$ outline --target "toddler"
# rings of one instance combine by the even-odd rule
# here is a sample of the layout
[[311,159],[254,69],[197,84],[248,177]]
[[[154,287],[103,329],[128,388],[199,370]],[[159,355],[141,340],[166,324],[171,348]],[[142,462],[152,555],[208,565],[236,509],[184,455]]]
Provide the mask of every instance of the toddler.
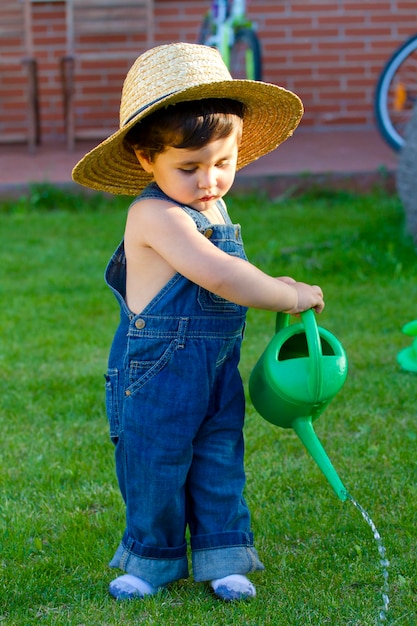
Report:
[[120,129],[85,156],[72,171],[74,180],[93,189],[136,196],[129,208],[123,240],[108,264],[105,280],[119,302],[121,317],[111,348],[106,379],[106,403],[112,441],[115,446],[116,473],[126,509],[126,529],[110,565],[125,572],[110,583],[110,593],[119,600],[151,595],[170,583],[189,576],[186,535],[189,531],[194,581],[209,581],[215,595],[226,601],[246,599],[255,596],[255,587],[246,574],[264,569],[255,549],[248,508],[243,494],[245,485],[243,427],[245,409],[244,393],[238,367],[247,306],[296,314],[313,307],[319,314],[324,306],[322,289],[286,277],[276,278],[263,273],[246,259],[239,226],[231,222],[223,198],[231,187],[237,170],[275,148],[293,133],[304,111],[298,96],[278,86],[255,81],[233,80],[217,51],[205,46],[181,43],[156,47],[139,56],[125,79],[121,100]]

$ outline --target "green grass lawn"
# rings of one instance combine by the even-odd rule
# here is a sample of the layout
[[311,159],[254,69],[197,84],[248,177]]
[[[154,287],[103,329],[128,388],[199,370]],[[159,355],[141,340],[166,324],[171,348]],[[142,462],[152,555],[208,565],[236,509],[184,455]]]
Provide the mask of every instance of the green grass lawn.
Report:
[[[248,398],[246,433],[247,499],[251,507],[257,547],[267,570],[252,576],[259,592],[254,602],[227,605],[215,600],[206,587],[189,580],[174,584],[162,595],[126,604],[114,602],[106,593],[114,572],[106,566],[119,542],[124,525],[124,510],[116,482],[104,408],[104,379],[108,350],[118,319],[118,306],[103,280],[104,267],[123,234],[127,199],[73,196],[48,187],[34,187],[29,198],[0,204],[1,375],[0,422],[2,441],[0,448],[0,624],[5,626],[54,625],[89,626],[172,625],[185,626],[322,626],[370,626],[377,623],[383,583],[379,552],[371,531],[351,502],[340,501],[292,430],[276,428],[257,415]],[[397,198],[378,192],[363,196],[319,191],[299,198],[272,201],[261,197],[229,197],[231,217],[242,224],[247,254],[254,264],[275,275],[288,275],[323,286],[327,307],[317,321],[339,338],[349,357],[348,381],[314,426],[340,477],[353,497],[367,510],[379,530],[390,561],[389,576],[390,609],[385,624],[416,625],[417,415],[416,403],[417,375],[399,370],[395,355],[413,340],[401,333],[402,324],[417,318],[417,256],[410,239],[404,236],[402,208]],[[246,386],[251,369],[274,332],[274,313],[250,310],[240,369]]]

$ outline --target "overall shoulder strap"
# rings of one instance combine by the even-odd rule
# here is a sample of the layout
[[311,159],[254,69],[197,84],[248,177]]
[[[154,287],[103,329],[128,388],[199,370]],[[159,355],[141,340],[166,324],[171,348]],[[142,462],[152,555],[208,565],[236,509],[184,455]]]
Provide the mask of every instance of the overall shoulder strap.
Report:
[[227,211],[226,205],[222,198],[216,203],[219,210],[225,222],[225,224],[230,225],[232,224],[232,222],[229,215]]

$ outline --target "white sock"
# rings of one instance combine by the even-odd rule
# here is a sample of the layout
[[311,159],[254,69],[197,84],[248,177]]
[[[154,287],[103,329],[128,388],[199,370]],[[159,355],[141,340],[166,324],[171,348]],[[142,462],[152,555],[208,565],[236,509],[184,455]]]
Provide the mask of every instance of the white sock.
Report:
[[211,585],[216,595],[224,600],[240,600],[256,596],[256,590],[253,584],[249,581],[247,577],[239,574],[231,575],[218,579],[211,580]]
[[117,599],[128,599],[136,597],[142,598],[146,595],[153,595],[158,592],[158,588],[155,588],[146,581],[138,577],[129,574],[125,574],[112,581],[109,586],[109,591],[111,595]]

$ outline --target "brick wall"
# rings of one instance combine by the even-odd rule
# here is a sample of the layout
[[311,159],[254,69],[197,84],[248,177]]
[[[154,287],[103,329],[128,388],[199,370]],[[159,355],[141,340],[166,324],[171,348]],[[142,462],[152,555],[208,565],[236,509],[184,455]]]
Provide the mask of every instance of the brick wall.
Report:
[[270,0],[252,4],[252,11],[256,7],[259,34],[263,42],[265,72],[264,79],[280,83],[299,94],[305,105],[306,111],[303,123],[320,127],[370,126],[373,122],[372,109],[372,98],[378,74],[394,48],[417,30],[417,2],[403,2],[395,0],[354,1],[340,0],[332,2],[324,0],[307,1],[291,0]]
[[[320,130],[335,128],[368,128],[373,124],[372,101],[374,88],[379,72],[393,49],[407,37],[417,31],[417,2],[401,0],[356,1],[352,0],[247,0],[247,10],[250,17],[256,23],[263,50],[264,80],[280,84],[298,93],[304,102],[306,111],[302,126],[314,127]],[[64,140],[63,103],[59,66],[59,60],[65,52],[65,38],[64,1],[37,0],[33,5],[35,55],[39,64],[39,82],[41,134],[44,143]],[[177,41],[196,42],[202,15],[211,2],[203,0],[155,0],[155,44]],[[104,97],[114,102],[113,109],[104,113],[95,113],[95,122],[99,124],[102,115],[103,127],[117,126],[117,105],[120,89],[125,70],[120,75],[112,78],[112,86],[104,81],[98,101]],[[5,78],[6,74],[0,68],[0,128],[16,126],[16,107],[14,113],[10,107],[10,84]],[[22,98],[16,92],[22,79],[15,68],[16,83],[13,87],[16,100],[20,102]],[[86,107],[79,106],[76,113],[81,117],[91,114]],[[9,108],[5,110],[6,93],[9,99]]]

